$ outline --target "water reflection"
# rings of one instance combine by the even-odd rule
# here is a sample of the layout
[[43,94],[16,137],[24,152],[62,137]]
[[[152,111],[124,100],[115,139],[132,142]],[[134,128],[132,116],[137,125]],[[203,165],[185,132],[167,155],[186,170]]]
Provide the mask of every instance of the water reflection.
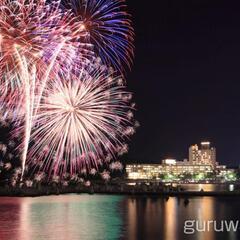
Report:
[[213,184],[181,184],[181,188],[182,187],[187,190],[190,191],[200,191],[202,190],[206,192],[219,191],[228,191],[229,189],[229,185],[223,184],[217,184],[219,185]]
[[17,199],[13,199],[3,198],[1,199],[0,210],[0,239],[4,239],[3,240],[7,239],[11,240],[12,239],[18,239],[18,232],[13,230],[15,229],[19,229],[20,227],[21,221],[19,221],[20,217],[20,203]]
[[164,225],[164,238],[167,239],[176,239],[177,231],[177,226],[178,228],[177,221],[178,217],[177,204],[177,199],[175,198],[171,198],[166,202],[164,203],[163,216],[163,222],[167,222],[169,224]]
[[136,197],[127,199],[127,218],[125,219],[127,230],[127,235],[126,239],[149,239],[180,240],[184,239],[185,240],[189,239],[194,240],[217,240],[221,239],[228,240],[238,240],[240,236],[239,232],[232,232],[216,233],[211,227],[209,231],[196,233],[192,235],[188,235],[184,234],[184,225],[186,220],[195,220],[202,221],[215,220],[219,222],[222,220],[240,220],[240,211],[239,202],[240,198],[221,198],[207,197],[191,198],[187,201],[183,198],[170,197],[169,199],[157,198],[152,198]]
[[185,240],[189,239],[194,240],[216,240],[221,239],[228,240],[235,240],[240,239],[239,232],[221,233],[216,233],[212,230],[188,236],[184,234],[184,224],[185,220],[200,220],[204,221],[211,220],[238,220],[240,211],[239,202],[240,198],[226,198],[202,197],[190,198],[188,202],[183,198],[178,198],[174,197],[166,198],[135,196],[78,195],[69,195],[65,196],[57,196],[34,198],[0,198],[0,240],[7,240],[76,240],[126,239],[135,240],[148,239],[153,240],[157,239],[170,240]]
[[72,195],[68,196],[33,198],[4,198],[0,199],[0,239],[3,240],[17,240],[66,240],[85,239],[89,240],[104,239],[117,239],[121,235],[120,228],[122,225],[122,219],[120,214],[118,214],[118,203],[123,200],[121,196],[96,196],[92,197],[87,195],[76,196],[78,195]]

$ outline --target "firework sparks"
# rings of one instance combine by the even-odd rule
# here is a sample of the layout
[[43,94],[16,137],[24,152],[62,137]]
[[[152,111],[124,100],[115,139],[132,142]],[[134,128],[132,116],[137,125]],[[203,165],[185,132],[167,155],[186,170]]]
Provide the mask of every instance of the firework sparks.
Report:
[[[64,11],[60,0],[49,3],[45,0],[0,0],[0,111],[3,122],[11,120],[16,129],[14,134],[23,133],[23,141],[21,145],[22,165],[21,176],[23,177],[26,167],[26,161],[40,171],[47,172],[54,178],[61,177],[68,172],[72,175],[78,172],[84,175],[89,173],[95,175],[98,170],[98,166],[111,161],[115,156],[127,153],[128,147],[125,142],[135,131],[133,110],[135,105],[130,103],[132,95],[125,90],[125,80],[121,77],[115,77],[114,68],[121,76],[126,65],[130,67],[133,56],[133,30],[130,17],[126,12],[125,0],[71,0],[65,7],[70,7],[73,11]],[[5,165],[5,169],[11,168],[13,166]],[[5,156],[2,144],[0,149]],[[7,155],[7,159],[11,161],[11,156]],[[110,67],[101,65],[102,62]]]
[[63,63],[67,68],[71,62],[69,59],[75,59],[76,53],[87,52],[85,48],[81,51],[83,46],[78,42],[73,40],[77,34],[81,37],[81,30],[70,32],[68,25],[71,17],[70,13],[62,13],[59,7],[60,1],[53,2],[50,6],[45,0],[27,0],[18,1],[6,0],[1,0],[0,15],[0,69],[1,77],[0,81],[1,105],[1,109],[7,109],[7,113],[15,117],[25,118],[24,146],[22,156],[23,174],[24,171],[30,136],[32,127],[33,107],[36,103],[35,111],[37,111],[42,94],[49,77],[52,73],[63,69]]
[[[125,140],[129,138],[127,129],[135,123],[126,116],[131,108],[131,104],[123,97],[129,93],[125,91],[125,87],[117,85],[118,77],[113,77],[107,73],[105,68],[99,67],[91,74],[83,68],[77,76],[72,74],[64,76],[64,82],[58,79],[49,85],[46,89],[39,109],[39,113],[34,120],[37,127],[33,130],[32,141],[37,143],[32,146],[29,152],[29,161],[37,157],[39,161],[44,161],[43,170],[55,175],[64,173],[69,170],[71,174],[85,170],[86,172],[93,168],[97,168],[99,164],[99,159],[104,159],[110,154],[113,158],[119,150],[123,154],[126,150]],[[43,151],[47,146],[49,147],[48,151]]]
[[122,171],[123,170],[123,166],[121,162],[117,161],[118,162],[112,162],[109,167],[111,171]]
[[25,184],[27,188],[31,188],[33,185],[33,181],[31,180],[27,180],[26,179]]
[[101,57],[103,63],[112,66],[121,73],[123,73],[124,66],[130,67],[132,63],[134,44],[133,46],[134,38],[134,32],[131,21],[130,16],[126,11],[126,5],[125,0],[69,0],[63,1],[63,5],[73,10],[76,17],[74,22],[74,27],[81,29],[87,33],[87,38],[95,47],[96,54]]
[[1,77],[0,81],[1,91],[1,102],[6,103],[9,112],[9,105],[19,109],[24,101],[24,106],[23,110],[25,114],[21,114],[25,117],[25,134],[23,154],[23,170],[25,166],[25,161],[28,149],[28,145],[31,129],[33,104],[34,100],[34,95],[36,83],[37,64],[43,66],[39,64],[42,54],[43,49],[45,49],[48,34],[47,33],[50,28],[45,26],[51,25],[45,14],[49,11],[44,1],[38,1],[34,0],[26,1],[25,0],[21,1],[2,0],[0,10],[0,69]]
[[104,170],[102,174],[101,172],[102,179],[107,182],[111,179],[110,172],[109,172],[105,170],[105,172]]
[[12,164],[9,162],[5,164],[4,167],[6,170],[10,170],[12,168]]
[[97,170],[94,168],[90,170],[90,174],[94,176],[97,174]]
[[35,173],[34,179],[36,182],[40,182],[44,180],[45,176],[45,173],[41,172],[40,172],[36,174]]

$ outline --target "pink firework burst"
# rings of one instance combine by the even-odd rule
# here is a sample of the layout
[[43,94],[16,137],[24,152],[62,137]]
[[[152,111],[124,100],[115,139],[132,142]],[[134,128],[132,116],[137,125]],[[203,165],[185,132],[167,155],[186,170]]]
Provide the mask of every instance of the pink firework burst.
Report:
[[[3,116],[4,121],[12,120],[11,126],[15,126],[14,136],[21,133],[23,137],[23,141],[19,148],[21,152],[22,165],[21,178],[24,174],[27,157],[30,167],[35,167],[41,171],[48,172],[50,176],[62,176],[65,172],[87,174],[93,169],[98,170],[98,166],[115,159],[115,157],[127,153],[128,147],[125,141],[135,133],[135,125],[132,110],[136,107],[131,103],[132,95],[125,90],[123,77],[115,76],[114,69],[122,76],[126,65],[130,67],[133,56],[133,30],[130,17],[125,11],[126,7],[125,0],[75,0],[71,0],[70,3],[64,4],[69,10],[62,8],[61,1],[35,0],[0,0],[0,112]],[[102,66],[101,63],[108,65],[109,67]]]
[[[130,94],[126,91],[124,86],[118,84],[119,77],[115,77],[103,67],[98,67],[95,71],[87,71],[83,68],[76,74],[69,74],[49,83],[44,92],[42,101],[41,101],[38,114],[34,117],[34,123],[35,127],[31,135],[32,142],[28,156],[28,162],[34,166],[32,159],[36,158],[44,163],[40,170],[49,172],[49,175],[61,175],[68,171],[72,174],[79,172],[85,168],[89,171],[93,168],[97,168],[100,163],[105,162],[106,157],[110,155],[114,158],[117,154],[125,148],[125,142],[133,133],[126,130],[134,124],[133,119],[128,117],[129,112],[133,110],[126,96]],[[47,146],[49,151],[43,151]]]
[[39,95],[36,101],[40,101],[41,95],[50,75],[53,75],[61,69],[61,71],[67,71],[76,57],[82,63],[90,59],[92,54],[90,44],[83,44],[78,40],[85,34],[81,29],[75,30],[71,28],[70,23],[72,19],[72,15],[68,12],[62,12],[59,7],[61,1],[55,1],[47,5],[45,0],[0,0],[0,94],[1,108],[10,113],[18,113],[20,117],[24,117],[24,111],[21,111],[21,106],[25,105],[29,98],[33,99],[35,95]]
[[60,8],[60,1],[55,1],[48,5],[45,0],[0,0],[0,72],[1,76],[0,81],[0,110],[6,112],[8,117],[13,118],[19,125],[19,120],[24,119],[25,128],[24,137],[24,144],[22,156],[23,166],[23,174],[26,159],[32,126],[33,115],[37,112],[42,95],[49,78],[61,71],[69,71],[69,66],[74,65],[76,57],[78,56],[78,60],[82,65],[90,54],[89,44],[83,44],[78,40],[85,34],[81,29],[75,30],[71,28],[70,23],[73,16],[68,12],[62,12]]

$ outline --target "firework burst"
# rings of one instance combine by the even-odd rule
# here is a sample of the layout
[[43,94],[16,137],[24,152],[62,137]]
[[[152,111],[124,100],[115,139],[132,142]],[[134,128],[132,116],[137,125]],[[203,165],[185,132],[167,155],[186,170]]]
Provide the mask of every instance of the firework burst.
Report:
[[14,116],[19,115],[22,117],[26,116],[21,108],[29,99],[33,100],[34,96],[38,95],[37,101],[40,101],[41,95],[50,74],[54,74],[59,71],[67,71],[72,64],[74,59],[78,56],[79,62],[84,62],[90,59],[93,54],[90,49],[91,44],[81,44],[76,38],[76,34],[79,38],[85,34],[80,30],[75,30],[70,27],[69,23],[71,22],[72,16],[69,12],[62,12],[59,7],[59,1],[55,1],[49,5],[45,0],[0,0],[0,87],[0,93],[1,108],[10,113],[14,112]]
[[[47,86],[40,104],[39,111],[34,120],[35,129],[32,134],[32,146],[30,149],[28,157],[30,165],[32,160],[37,157],[39,161],[45,162],[40,170],[46,171],[54,175],[61,175],[68,171],[72,174],[86,169],[89,173],[92,168],[97,168],[99,164],[105,161],[106,156],[110,155],[114,158],[117,153],[125,147],[125,140],[129,138],[131,134],[127,130],[129,126],[133,126],[133,118],[129,119],[127,116],[132,109],[130,104],[126,97],[129,94],[122,85],[118,85],[118,81],[119,77],[113,77],[112,74],[108,74],[106,68],[98,67],[95,71],[90,72],[83,69],[77,74],[69,74],[53,81]],[[43,150],[48,146],[48,151]]]
[[[23,134],[22,144],[17,149],[21,151],[22,167],[21,175],[23,178],[27,157],[30,167],[36,167],[39,171],[48,172],[50,176],[61,176],[68,171],[72,174],[79,172],[86,175],[93,169],[97,171],[99,166],[112,160],[128,151],[128,146],[124,143],[135,131],[132,111],[135,106],[130,103],[132,97],[130,93],[126,92],[123,78],[115,75],[113,68],[122,76],[126,66],[130,67],[133,56],[133,30],[130,17],[126,12],[125,0],[73,0],[62,5],[60,0],[49,2],[45,0],[0,0],[0,112],[3,120],[7,122],[11,119],[11,126],[16,127],[13,136]],[[110,67],[101,66],[102,63]],[[62,8],[63,5],[70,9]]]
[[80,38],[83,33],[80,30],[72,32],[68,25],[72,16],[69,12],[62,13],[59,7],[59,1],[55,1],[51,5],[47,4],[45,0],[1,0],[0,15],[0,92],[1,110],[7,112],[14,120],[24,118],[25,123],[24,144],[22,156],[23,162],[23,174],[26,159],[32,126],[32,119],[34,114],[33,109],[35,104],[35,111],[37,112],[38,108],[45,86],[51,75],[55,75],[59,70],[64,71],[64,67],[68,68],[78,53],[79,59],[83,60],[88,51],[87,44],[82,44],[75,40],[77,34]]
[[74,27],[86,30],[86,39],[95,46],[96,55],[101,57],[103,63],[113,67],[121,73],[124,73],[124,66],[130,68],[132,63],[134,44],[133,46],[134,38],[134,32],[130,16],[126,11],[126,5],[125,0],[66,0],[62,2],[64,6],[73,11],[76,17],[73,23]]

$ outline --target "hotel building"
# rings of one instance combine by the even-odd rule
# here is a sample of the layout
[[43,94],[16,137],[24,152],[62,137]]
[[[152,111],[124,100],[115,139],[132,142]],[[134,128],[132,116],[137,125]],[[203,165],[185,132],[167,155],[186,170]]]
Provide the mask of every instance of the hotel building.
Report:
[[177,161],[174,159],[166,159],[162,161],[162,164],[130,164],[126,166],[127,179],[138,180],[151,180],[149,179],[161,180],[164,175],[172,176],[191,175],[191,176],[196,175],[203,175],[216,173],[220,176],[227,172],[226,166],[219,165],[216,160],[216,149],[211,147],[209,142],[202,142],[200,147],[200,149],[198,145],[194,145],[189,148],[189,160],[185,159],[184,161]]
[[[162,160],[162,164],[134,164],[128,165],[126,166],[127,178],[130,179],[146,179],[151,180],[149,179],[154,179],[158,180],[161,179],[161,175],[165,175],[170,174],[176,176],[184,174],[190,174],[192,175],[196,173],[202,173],[204,174],[213,172],[213,169],[211,165],[191,165],[186,163],[182,161],[178,161],[174,160],[174,163],[169,164],[168,161],[170,159]],[[173,161],[172,159],[171,162]]]
[[194,145],[189,148],[189,160],[190,164],[197,165],[212,165],[214,168],[216,165],[216,149],[212,147],[210,147],[210,142],[203,142],[201,143],[201,147],[200,149],[198,145]]

